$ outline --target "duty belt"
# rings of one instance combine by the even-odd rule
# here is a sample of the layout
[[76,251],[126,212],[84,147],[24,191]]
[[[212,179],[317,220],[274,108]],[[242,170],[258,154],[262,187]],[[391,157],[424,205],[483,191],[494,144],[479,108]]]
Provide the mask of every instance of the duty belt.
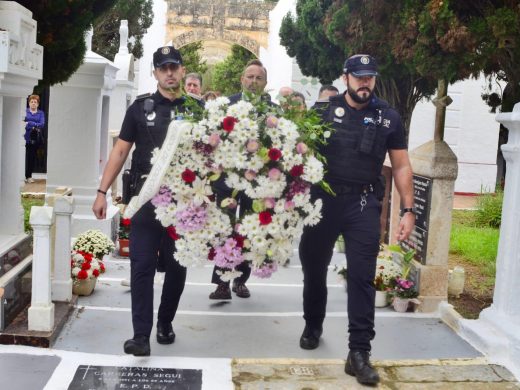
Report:
[[374,192],[374,186],[371,184],[366,184],[353,183],[349,184],[345,184],[337,185],[332,184],[331,187],[336,195],[353,194],[371,193]]

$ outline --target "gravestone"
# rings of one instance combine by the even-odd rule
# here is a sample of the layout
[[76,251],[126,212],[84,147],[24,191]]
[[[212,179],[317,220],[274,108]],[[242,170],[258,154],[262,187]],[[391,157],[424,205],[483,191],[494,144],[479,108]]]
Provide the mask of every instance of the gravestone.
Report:
[[421,303],[419,310],[423,312],[431,312],[436,311],[439,303],[447,300],[448,266],[448,258],[453,206],[454,186],[457,175],[457,158],[446,142],[434,140],[424,144],[410,152],[410,158],[414,173],[415,201],[415,206],[418,210],[414,231],[409,241],[402,244],[403,249],[416,248],[416,254],[411,273],[418,286]]
[[125,389],[144,390],[200,390],[202,387],[202,370],[192,369],[159,368],[149,367],[129,367],[80,365],[77,369],[73,379],[67,390]]
[[401,243],[402,248],[406,251],[413,249],[416,251],[414,258],[422,264],[426,264],[429,227],[429,218],[431,206],[432,186],[432,179],[427,177],[414,174],[413,176],[414,190],[414,207],[417,209],[416,218],[414,229],[409,239]]

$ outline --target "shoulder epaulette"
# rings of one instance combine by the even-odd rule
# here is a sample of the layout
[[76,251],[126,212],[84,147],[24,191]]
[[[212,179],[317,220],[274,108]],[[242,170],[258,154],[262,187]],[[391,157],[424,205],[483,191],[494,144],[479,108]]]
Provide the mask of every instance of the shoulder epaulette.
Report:
[[146,93],[144,94],[138,95],[135,100],[136,100],[136,101],[145,99],[152,96],[152,94],[150,93]]

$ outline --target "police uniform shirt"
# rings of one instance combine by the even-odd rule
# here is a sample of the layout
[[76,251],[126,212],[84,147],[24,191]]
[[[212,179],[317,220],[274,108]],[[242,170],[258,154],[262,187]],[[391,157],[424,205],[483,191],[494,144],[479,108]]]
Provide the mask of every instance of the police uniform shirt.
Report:
[[[335,130],[332,135],[327,144],[321,151],[327,160],[335,158],[343,158],[337,154],[344,155],[344,151],[336,150],[339,143],[340,132],[345,128],[349,129],[349,123],[367,124],[367,121],[378,121],[378,109],[381,113],[380,123],[377,127],[378,136],[384,138],[384,144],[386,151],[390,149],[400,150],[407,149],[404,127],[399,114],[396,110],[390,107],[387,102],[374,96],[369,103],[364,109],[358,110],[348,105],[345,98],[346,92],[329,98],[329,107],[322,112],[322,117],[325,122],[329,122]],[[332,184],[338,181],[344,181],[337,177],[326,174],[325,180]],[[351,181],[358,182],[354,177]]]
[[[151,169],[151,152],[156,147],[160,148],[164,142],[169,124],[173,119],[182,117],[182,114],[185,110],[184,105],[186,98],[183,96],[172,101],[166,98],[157,91],[153,94],[138,98],[134,102],[128,109],[125,116],[119,136],[121,140],[135,144],[135,149],[132,156],[132,169],[137,169],[143,173],[148,173]],[[151,98],[154,102],[152,111],[147,114],[144,108],[144,103],[147,98]]]

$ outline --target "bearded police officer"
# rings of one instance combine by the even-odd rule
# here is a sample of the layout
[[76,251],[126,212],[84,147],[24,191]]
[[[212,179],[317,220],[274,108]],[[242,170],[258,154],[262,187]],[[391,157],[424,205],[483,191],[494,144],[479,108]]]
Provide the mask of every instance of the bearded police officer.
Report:
[[327,145],[321,151],[327,160],[328,170],[325,179],[332,187],[335,197],[317,188],[312,188],[313,199],[321,198],[323,202],[322,219],[316,226],[305,228],[299,249],[304,277],[303,301],[305,326],[299,345],[304,349],[314,349],[318,347],[326,311],[327,295],[326,277],[336,240],[341,234],[345,240],[347,269],[349,352],[345,368],[347,374],[355,376],[359,383],[375,385],[379,382],[379,376],[369,361],[371,341],[374,337],[374,311],[375,289],[373,283],[376,271],[376,260],[379,248],[381,200],[384,187],[379,180],[387,151],[391,160],[393,177],[402,202],[402,218],[398,226],[397,240],[405,240],[410,234],[415,222],[412,176],[403,127],[399,114],[384,101],[374,96],[377,68],[376,60],[368,55],[354,55],[345,61],[343,78],[348,90],[343,94],[330,97],[329,107],[324,109],[323,117],[335,130]]
[[[154,75],[158,83],[158,90],[153,94],[140,95],[127,110],[119,137],[111,153],[103,174],[97,196],[93,206],[93,212],[98,219],[105,218],[107,204],[105,196],[108,189],[119,173],[133,145],[135,149],[132,156],[131,172],[137,187],[143,183],[151,168],[152,149],[162,146],[170,120],[181,119],[185,110],[186,97],[182,95],[181,86],[185,71],[179,51],[170,45],[158,49],[153,55]],[[131,222],[130,245],[132,319],[134,336],[123,344],[125,353],[137,356],[147,356],[151,353],[149,339],[153,324],[153,284],[159,249],[163,255],[168,257],[164,263],[165,275],[157,322],[157,342],[163,344],[172,344],[175,339],[172,323],[183,291],[186,277],[186,269],[173,259],[173,255],[175,248],[173,240],[155,217],[154,206],[148,201],[134,216]]]

